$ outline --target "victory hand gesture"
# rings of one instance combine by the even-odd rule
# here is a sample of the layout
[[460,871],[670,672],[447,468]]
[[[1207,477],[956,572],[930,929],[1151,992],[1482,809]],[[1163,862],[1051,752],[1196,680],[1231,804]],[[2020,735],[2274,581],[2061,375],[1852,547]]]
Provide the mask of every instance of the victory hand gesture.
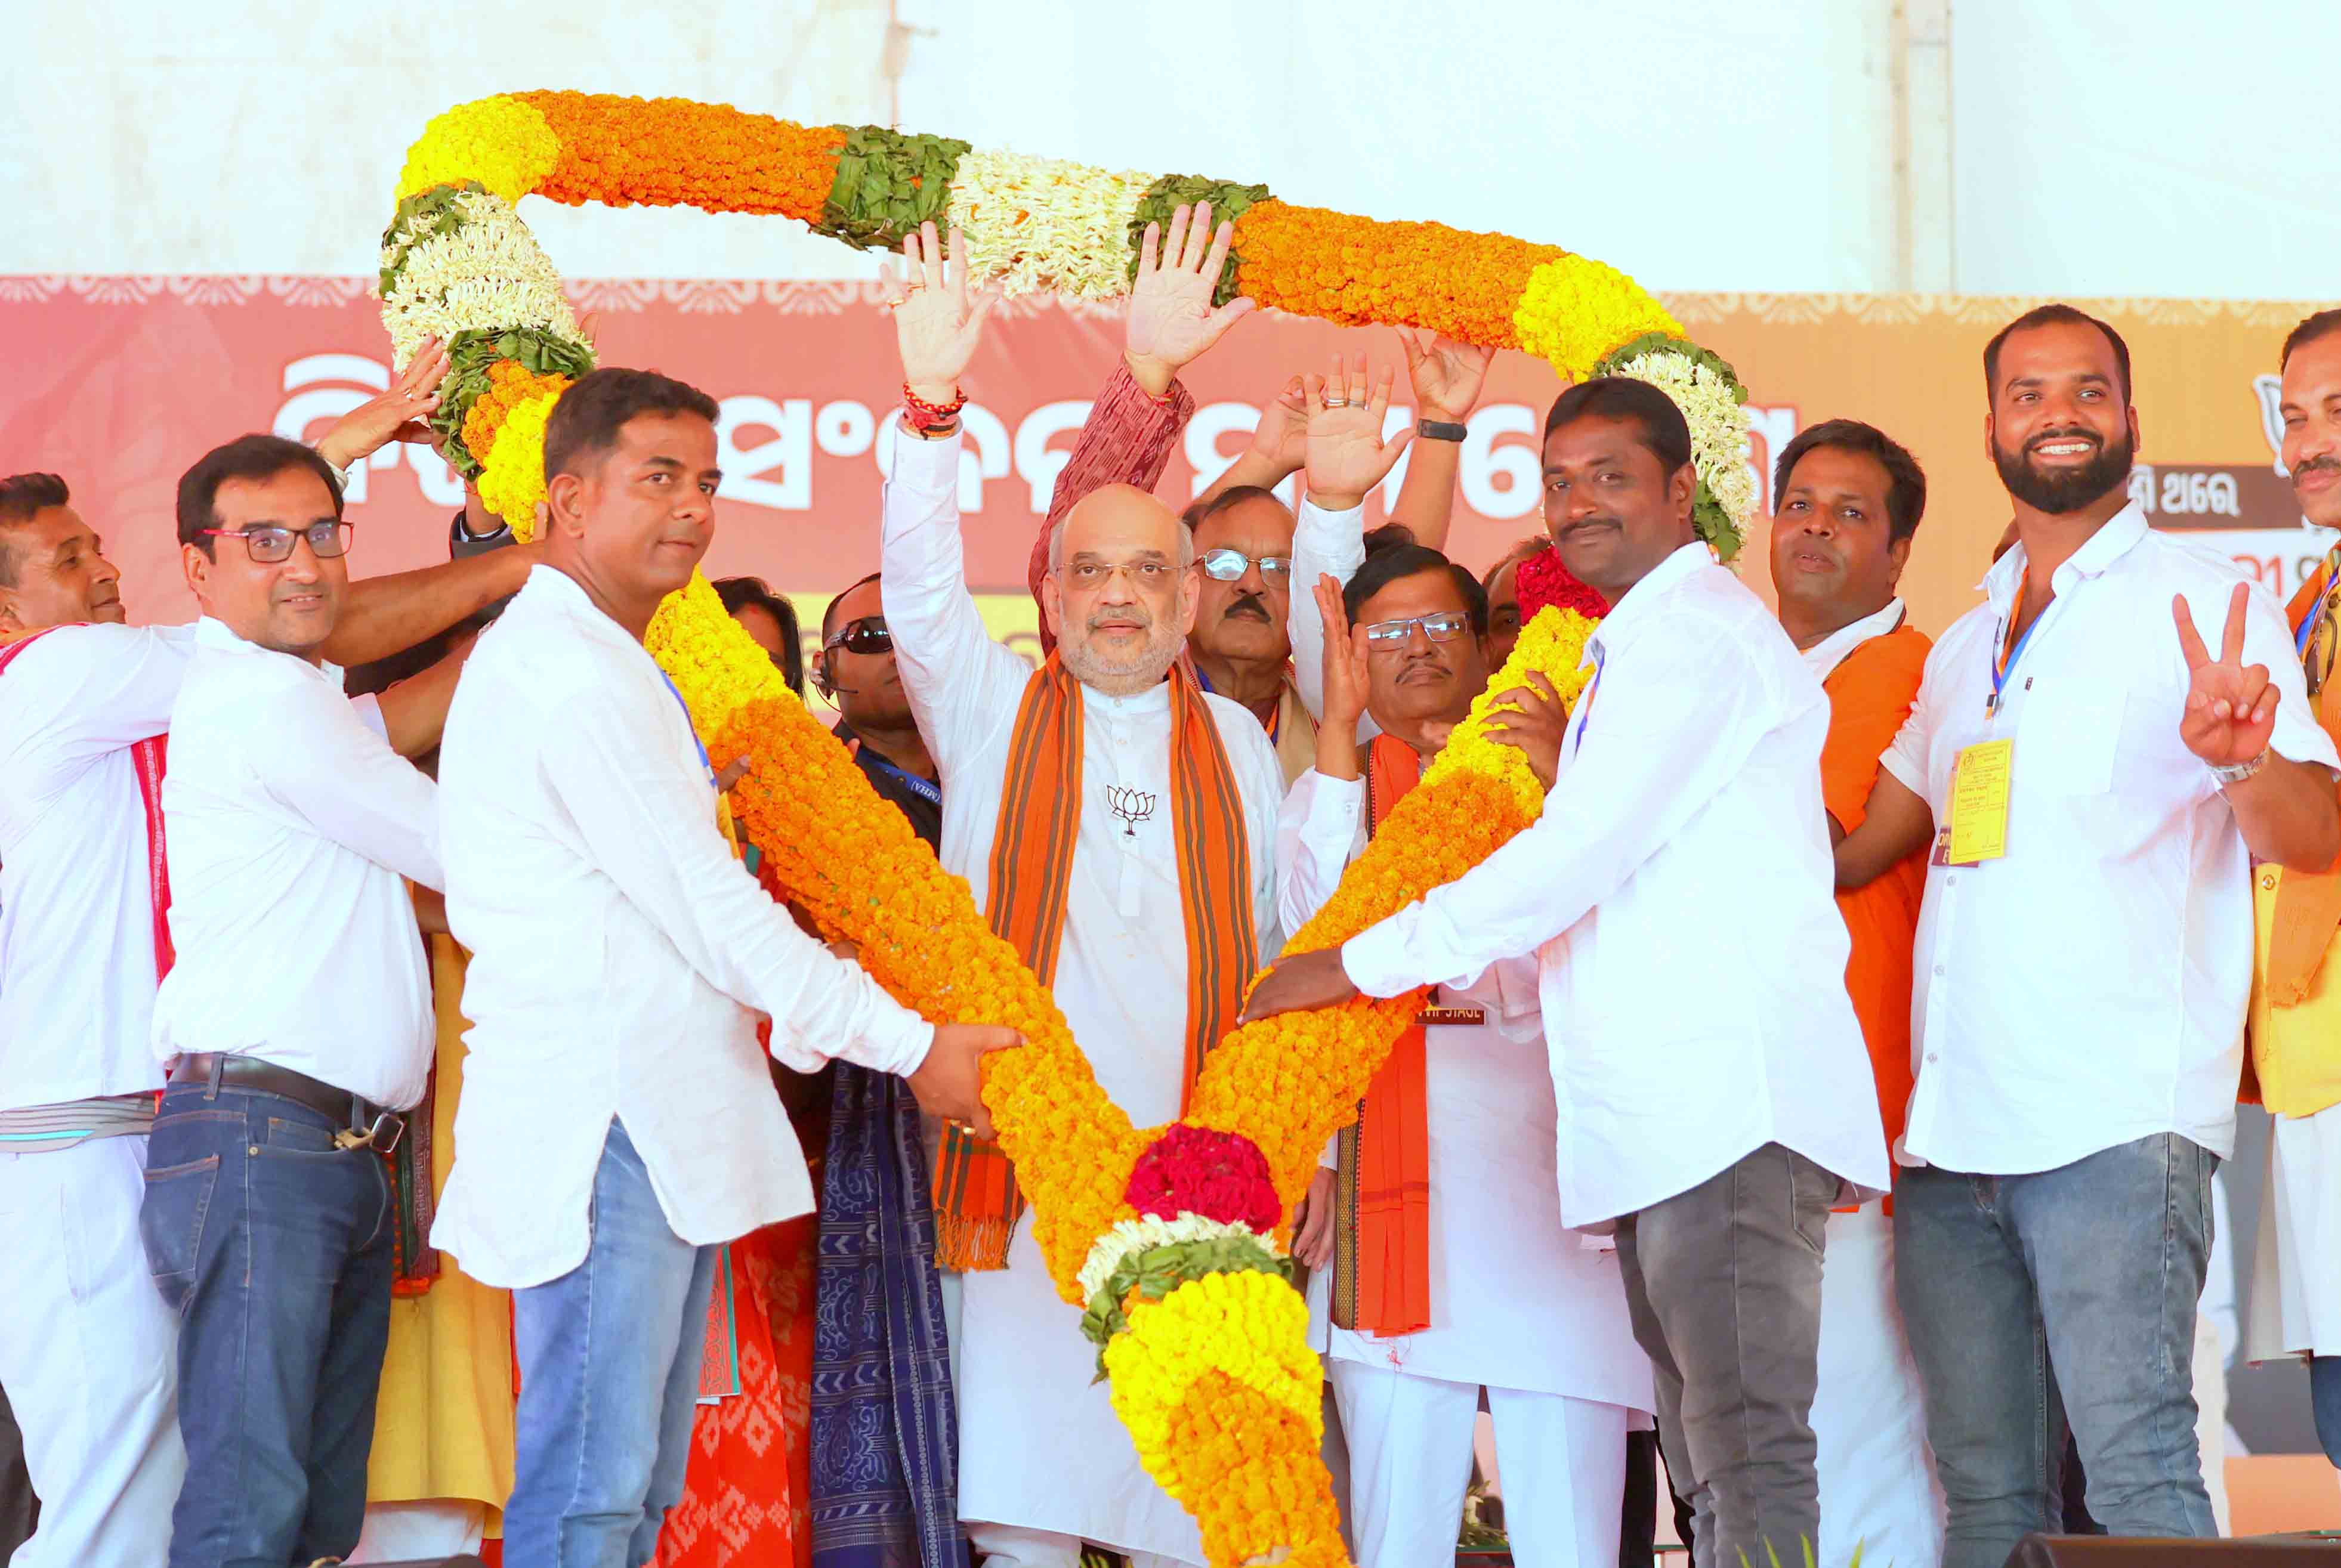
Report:
[[2265,664],[2243,664],[2248,585],[2237,582],[2229,601],[2220,657],[2214,661],[2198,634],[2185,597],[2174,596],[2173,609],[2179,641],[2189,670],[2189,686],[2180,720],[2181,739],[2188,749],[2207,764],[2230,766],[2251,761],[2267,749],[2279,698]]
[[904,379],[912,394],[926,403],[949,404],[958,398],[958,384],[981,340],[983,324],[1001,297],[996,285],[987,284],[971,296],[966,273],[964,236],[956,226],[951,231],[948,259],[931,220],[902,241],[905,274],[898,276],[891,263],[882,263],[880,281],[885,305],[894,314]]
[[1181,205],[1175,210],[1166,236],[1158,223],[1149,223],[1143,235],[1137,273],[1131,288],[1126,326],[1125,356],[1132,373],[1150,395],[1161,397],[1179,370],[1213,345],[1234,323],[1255,309],[1253,300],[1242,296],[1215,309],[1212,301],[1232,240],[1232,224],[1222,222],[1213,233],[1210,205],[1207,201],[1192,208]]
[[1396,330],[1405,353],[1419,418],[1448,422],[1462,422],[1479,398],[1495,350],[1490,347],[1461,343],[1430,330],[1400,327]]
[[1374,374],[1370,395],[1366,358],[1358,354],[1345,371],[1343,358],[1335,354],[1329,377],[1307,376],[1304,388],[1308,414],[1305,468],[1308,500],[1326,511],[1345,511],[1360,505],[1366,493],[1383,480],[1413,436],[1412,429],[1402,430],[1386,443],[1381,433],[1395,372],[1386,366]]

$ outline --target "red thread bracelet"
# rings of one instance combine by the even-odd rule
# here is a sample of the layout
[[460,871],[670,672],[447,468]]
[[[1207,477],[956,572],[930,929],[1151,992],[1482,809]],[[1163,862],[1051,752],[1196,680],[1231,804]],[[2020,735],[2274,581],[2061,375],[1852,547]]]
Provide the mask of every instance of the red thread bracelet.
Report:
[[948,404],[931,403],[917,397],[907,382],[902,386],[904,407],[904,422],[912,431],[921,432],[945,428],[956,422],[967,401],[963,390]]

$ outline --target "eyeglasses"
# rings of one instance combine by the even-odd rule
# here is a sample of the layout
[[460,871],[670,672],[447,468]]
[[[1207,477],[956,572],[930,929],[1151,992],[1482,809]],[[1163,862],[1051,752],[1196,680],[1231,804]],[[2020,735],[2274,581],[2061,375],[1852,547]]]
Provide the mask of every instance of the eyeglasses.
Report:
[[893,651],[893,642],[883,614],[858,618],[846,623],[823,640],[823,650],[841,647],[858,655],[879,655]]
[[339,521],[318,522],[301,530],[274,525],[263,525],[242,530],[204,529],[204,535],[244,540],[250,558],[254,563],[272,564],[290,560],[296,538],[305,537],[314,554],[322,560],[344,556],[353,523]]
[[1469,625],[1469,616],[1463,612],[1443,612],[1421,617],[1386,620],[1369,624],[1363,628],[1370,648],[1391,650],[1403,644],[1412,630],[1420,627],[1430,640],[1439,642],[1453,640],[1464,635]]
[[1215,580],[1222,581],[1234,581],[1242,578],[1249,567],[1257,564],[1265,581],[1279,582],[1290,578],[1290,558],[1269,556],[1250,558],[1231,548],[1220,548],[1205,552],[1200,559],[1205,573]]

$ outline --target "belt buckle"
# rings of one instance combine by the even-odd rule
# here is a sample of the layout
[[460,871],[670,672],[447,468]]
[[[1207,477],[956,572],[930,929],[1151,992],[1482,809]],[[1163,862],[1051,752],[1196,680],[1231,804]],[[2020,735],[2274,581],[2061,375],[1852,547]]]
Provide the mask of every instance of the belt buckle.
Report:
[[344,1150],[370,1147],[385,1156],[396,1151],[405,1129],[405,1119],[401,1115],[379,1111],[364,1132],[347,1129],[336,1134],[334,1141],[337,1148]]

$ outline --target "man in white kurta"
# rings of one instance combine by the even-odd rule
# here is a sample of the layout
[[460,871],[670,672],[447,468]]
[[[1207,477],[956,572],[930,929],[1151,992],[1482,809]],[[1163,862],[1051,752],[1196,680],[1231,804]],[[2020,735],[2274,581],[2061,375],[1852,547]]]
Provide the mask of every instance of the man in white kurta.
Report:
[[[961,1427],[960,1507],[979,1555],[991,1561],[1073,1568],[1083,1541],[1145,1558],[1204,1562],[1194,1521],[1147,1475],[1096,1374],[1096,1348],[1079,1333],[1079,1310],[1060,1299],[1032,1238],[1029,1211],[1016,1226],[1005,1269],[967,1273],[956,1340]],[[1179,640],[1172,634],[1152,682],[1127,696],[1107,696],[1082,675],[1081,811],[1052,992],[1105,1091],[1140,1126],[1177,1118],[1184,1094],[1189,997],[1185,928],[1170,821],[1171,665]],[[884,496],[882,573],[900,676],[943,782],[941,862],[984,899],[1011,737],[1032,669],[1020,654],[991,640],[967,585],[956,496],[961,442],[954,422],[932,439],[897,430]],[[1203,694],[1240,794],[1260,952],[1273,951],[1275,819],[1283,779],[1260,723],[1240,704]],[[973,342],[921,359],[921,310],[945,305],[941,278],[914,286],[897,315],[909,384],[929,405],[948,405]],[[1105,629],[1158,633],[1135,588],[1104,590],[1077,624],[1058,625],[1065,667],[1081,674],[1081,650]],[[1141,492],[1118,486],[1087,500],[1065,523],[1053,559],[1061,573],[1082,562],[1087,508],[1152,506],[1181,538],[1175,516]],[[1092,562],[1121,585],[1138,584],[1136,561]],[[1191,541],[1172,571],[1190,570]]]
[[[1539,1012],[1534,959],[1499,963],[1470,990],[1439,987],[1424,1033],[1424,1121],[1427,1133],[1429,1325],[1384,1335],[1330,1321],[1330,1270],[1315,1269],[1310,1279],[1312,1334],[1326,1355],[1350,1452],[1351,1523],[1360,1568],[1423,1568],[1452,1560],[1482,1390],[1493,1422],[1511,1553],[1523,1568],[1604,1568],[1618,1556],[1626,1434],[1637,1414],[1654,1407],[1649,1359],[1635,1343],[1616,1251],[1560,1224],[1555,1170],[1559,1120]],[[1378,551],[1349,587],[1358,624],[1380,630],[1365,661],[1382,756],[1419,771],[1437,747],[1421,727],[1458,721],[1485,682],[1485,590],[1436,551],[1410,545]],[[1368,844],[1370,786],[1357,763],[1354,737],[1361,700],[1347,612],[1327,594],[1311,596],[1337,634],[1327,640],[1348,670],[1328,669],[1318,765],[1298,778],[1283,807],[1278,847],[1280,926],[1296,930],[1331,897],[1345,869]]]

